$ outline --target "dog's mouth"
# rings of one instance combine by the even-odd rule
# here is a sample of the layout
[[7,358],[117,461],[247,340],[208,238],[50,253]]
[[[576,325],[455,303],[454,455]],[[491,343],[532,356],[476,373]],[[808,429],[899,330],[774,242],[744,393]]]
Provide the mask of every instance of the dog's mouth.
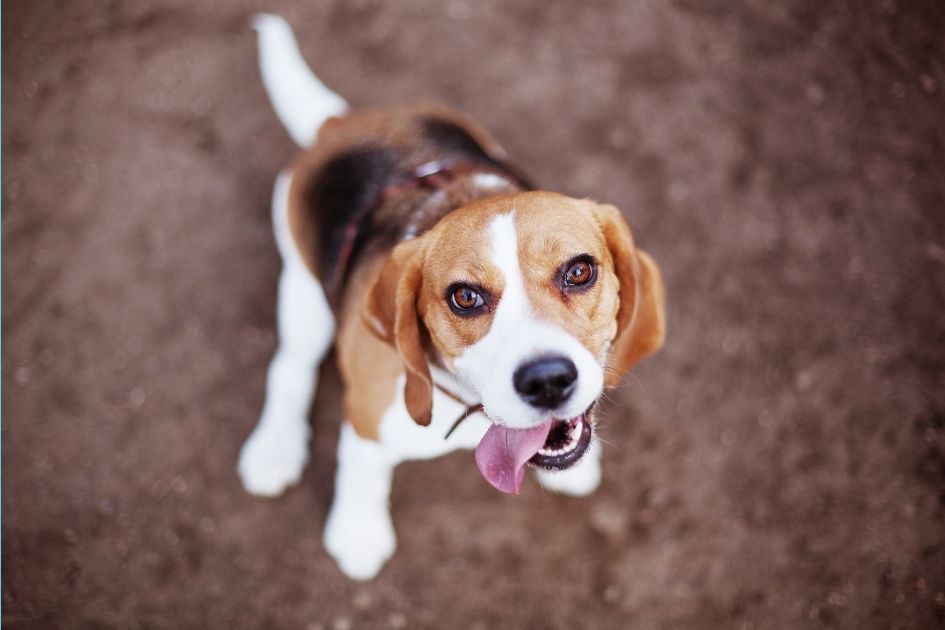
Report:
[[525,429],[515,429],[496,424],[491,425],[477,447],[475,457],[480,472],[489,483],[502,492],[519,494],[526,463],[547,470],[564,470],[576,464],[586,452],[591,443],[594,403],[583,414],[567,420],[550,419],[537,426]]
[[583,414],[569,420],[553,420],[548,436],[543,446],[528,460],[529,464],[548,470],[564,470],[574,465],[582,458],[591,442],[592,429],[590,409]]

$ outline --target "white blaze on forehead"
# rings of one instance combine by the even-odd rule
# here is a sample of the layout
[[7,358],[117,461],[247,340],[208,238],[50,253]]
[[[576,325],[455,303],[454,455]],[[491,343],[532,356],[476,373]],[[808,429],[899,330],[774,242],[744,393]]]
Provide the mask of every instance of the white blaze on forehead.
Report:
[[512,318],[531,314],[526,293],[524,287],[518,253],[518,244],[513,212],[496,216],[489,226],[491,241],[491,256],[494,263],[501,271],[505,282],[500,302],[493,321],[492,327],[514,324]]
[[578,370],[577,388],[569,401],[554,413],[560,418],[569,418],[582,414],[600,394],[603,380],[601,366],[576,338],[554,323],[539,320],[532,311],[524,281],[518,251],[518,238],[513,211],[496,216],[489,225],[490,259],[501,273],[504,282],[488,333],[457,357],[453,364],[458,379],[479,396],[486,412],[493,421],[512,427],[527,428],[547,420],[548,412],[528,405],[515,390],[513,380],[514,372],[524,363],[544,355],[560,355],[572,359]]

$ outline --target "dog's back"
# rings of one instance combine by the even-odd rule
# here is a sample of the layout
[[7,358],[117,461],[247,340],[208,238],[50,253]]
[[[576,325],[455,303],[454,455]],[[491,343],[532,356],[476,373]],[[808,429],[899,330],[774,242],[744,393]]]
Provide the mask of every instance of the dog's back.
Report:
[[[429,104],[349,111],[347,103],[323,84],[311,71],[302,58],[291,30],[281,17],[260,14],[253,22],[259,33],[260,65],[266,89],[275,111],[293,139],[305,150],[293,164],[293,180],[289,196],[289,226],[309,270],[322,282],[333,304],[339,303],[347,276],[367,252],[385,252],[405,237],[420,235],[452,209],[476,199],[482,193],[458,180],[463,176],[494,173],[505,177],[505,193],[529,188],[525,178],[504,162],[504,152],[487,131],[470,118],[446,107]],[[443,189],[441,203],[429,205],[431,193]]]

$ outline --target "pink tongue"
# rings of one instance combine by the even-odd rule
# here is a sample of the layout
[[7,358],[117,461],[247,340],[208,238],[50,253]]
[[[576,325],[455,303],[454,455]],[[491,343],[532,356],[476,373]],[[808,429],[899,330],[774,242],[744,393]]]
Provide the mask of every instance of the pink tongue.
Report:
[[494,424],[486,432],[476,449],[475,458],[480,472],[489,483],[502,492],[518,494],[524,475],[524,465],[544,444],[550,431],[552,420],[528,429],[512,429]]

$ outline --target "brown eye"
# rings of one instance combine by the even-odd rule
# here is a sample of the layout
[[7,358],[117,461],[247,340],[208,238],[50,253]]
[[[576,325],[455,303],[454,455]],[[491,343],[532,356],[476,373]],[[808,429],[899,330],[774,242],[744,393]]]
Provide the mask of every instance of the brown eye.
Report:
[[469,312],[482,307],[485,303],[480,293],[467,285],[457,285],[451,288],[449,295],[449,299],[450,305],[453,311],[461,315],[470,314]]
[[594,267],[591,261],[584,259],[580,259],[571,263],[568,267],[565,273],[564,280],[566,286],[577,287],[588,285],[594,276]]

